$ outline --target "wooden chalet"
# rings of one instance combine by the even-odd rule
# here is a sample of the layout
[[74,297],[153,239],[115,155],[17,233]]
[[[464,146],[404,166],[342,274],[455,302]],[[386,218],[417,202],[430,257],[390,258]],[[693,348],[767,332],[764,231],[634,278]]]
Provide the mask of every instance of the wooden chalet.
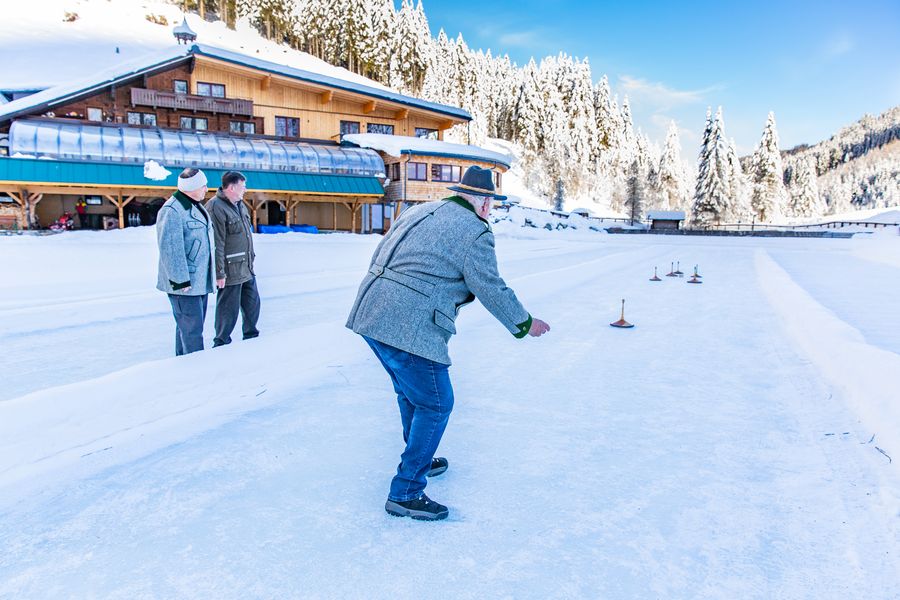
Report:
[[[177,45],[140,62],[115,66],[89,80],[50,88],[0,105],[0,218],[20,228],[46,227],[66,211],[74,215],[76,203],[86,201],[88,226],[98,228],[112,216],[119,227],[154,224],[156,212],[174,190],[177,176],[184,167],[202,167],[214,190],[223,172],[237,169],[247,176],[246,202],[256,225],[314,225],[322,230],[372,231],[385,230],[403,202],[439,198],[470,164],[493,165],[505,170],[509,164],[466,153],[429,153],[397,157],[355,144],[341,144],[342,135],[371,134],[425,138],[439,145],[447,128],[470,121],[467,111],[398,94],[379,87],[306,71],[207,45]],[[412,167],[419,186],[398,185],[399,173],[391,181],[390,164],[422,163],[425,167]]]

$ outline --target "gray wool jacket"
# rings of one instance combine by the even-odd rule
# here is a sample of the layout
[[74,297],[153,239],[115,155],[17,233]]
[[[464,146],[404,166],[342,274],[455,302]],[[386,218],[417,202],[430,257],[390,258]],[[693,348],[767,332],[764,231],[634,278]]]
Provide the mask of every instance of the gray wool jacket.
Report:
[[253,278],[254,274],[253,264],[255,257],[250,216],[243,202],[233,203],[224,194],[221,188],[206,204],[207,211],[212,218],[215,243],[215,263],[216,279],[224,279],[227,286],[243,284]]
[[406,210],[391,228],[374,253],[368,272],[363,279],[346,325],[355,332],[410,353],[449,365],[448,340],[456,333],[455,320],[460,308],[477,298],[515,337],[525,337],[533,319],[498,273],[493,234],[488,223],[479,217],[469,203],[457,196],[445,200],[418,205]]
[[201,204],[193,202],[181,192],[176,192],[162,207],[158,213],[156,226],[159,252],[159,261],[157,289],[169,294],[195,296],[214,293],[214,264],[215,244],[211,218]]

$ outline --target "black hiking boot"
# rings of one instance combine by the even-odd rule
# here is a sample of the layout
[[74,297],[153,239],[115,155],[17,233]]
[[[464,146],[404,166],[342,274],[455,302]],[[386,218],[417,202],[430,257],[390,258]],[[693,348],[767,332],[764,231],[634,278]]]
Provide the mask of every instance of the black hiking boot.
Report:
[[449,512],[447,507],[431,500],[424,493],[417,498],[407,501],[401,502],[388,499],[385,505],[385,509],[388,514],[399,517],[409,516],[413,519],[430,521],[441,520],[447,518]]
[[431,466],[429,470],[426,474],[427,477],[433,477],[441,474],[445,472],[448,468],[449,464],[447,459],[443,457],[436,457],[432,459]]

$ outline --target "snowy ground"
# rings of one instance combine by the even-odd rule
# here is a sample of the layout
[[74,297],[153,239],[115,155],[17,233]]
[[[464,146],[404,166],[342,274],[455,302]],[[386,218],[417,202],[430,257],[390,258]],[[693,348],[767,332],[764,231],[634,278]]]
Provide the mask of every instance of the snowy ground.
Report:
[[[154,290],[156,257],[153,228],[0,238],[0,344],[5,352],[0,417],[0,598],[892,598],[900,587],[900,423],[895,390],[900,361],[900,240],[895,231],[848,240],[618,236],[579,231],[531,230],[498,225],[500,267],[529,309],[554,327],[543,339],[515,340],[477,304],[462,313],[451,349],[457,404],[441,448],[452,467],[429,484],[428,493],[452,509],[447,522],[423,523],[386,516],[382,503],[403,442],[388,380],[362,341],[341,327],[377,236],[291,234],[256,238],[263,308],[259,339],[176,359],[172,354],[173,323],[165,296]],[[686,273],[699,263],[702,286],[671,277],[649,283],[654,265],[664,274],[675,259]],[[612,330],[623,297],[633,330]]]

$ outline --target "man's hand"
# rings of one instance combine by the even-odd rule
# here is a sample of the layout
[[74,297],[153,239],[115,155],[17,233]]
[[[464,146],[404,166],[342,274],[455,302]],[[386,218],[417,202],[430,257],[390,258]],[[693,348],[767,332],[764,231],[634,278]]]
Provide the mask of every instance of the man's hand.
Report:
[[528,335],[535,337],[539,337],[550,330],[550,326],[545,322],[537,318],[533,318],[531,326],[529,330]]
[[191,290],[191,286],[187,286],[187,287],[182,289],[181,291],[185,293],[189,292]]
[[216,279],[216,285],[218,289],[222,289],[226,286],[225,285],[226,278]]

